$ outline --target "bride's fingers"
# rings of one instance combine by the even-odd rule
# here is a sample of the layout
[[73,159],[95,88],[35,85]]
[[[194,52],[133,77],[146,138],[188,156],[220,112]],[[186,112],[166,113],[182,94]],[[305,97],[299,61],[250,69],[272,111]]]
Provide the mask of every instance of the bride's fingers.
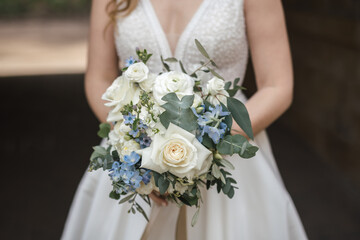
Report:
[[167,206],[168,202],[160,196],[156,195],[153,191],[153,193],[149,194],[149,197],[157,204],[163,206]]

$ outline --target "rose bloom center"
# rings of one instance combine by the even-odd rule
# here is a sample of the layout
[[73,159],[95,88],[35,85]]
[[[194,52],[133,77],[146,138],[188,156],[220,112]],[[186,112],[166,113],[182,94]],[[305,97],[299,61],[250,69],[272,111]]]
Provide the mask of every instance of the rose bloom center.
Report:
[[186,145],[181,141],[172,141],[165,145],[163,153],[164,162],[171,166],[178,165],[186,164],[187,160],[187,152]]

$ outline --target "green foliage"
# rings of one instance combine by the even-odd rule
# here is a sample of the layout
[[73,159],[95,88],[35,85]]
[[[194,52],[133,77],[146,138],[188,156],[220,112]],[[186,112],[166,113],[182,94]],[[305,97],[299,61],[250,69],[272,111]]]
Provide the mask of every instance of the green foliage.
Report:
[[153,54],[151,54],[147,53],[147,51],[145,48],[142,52],[140,49],[136,49],[136,53],[138,56],[141,62],[142,61],[145,65],[147,62]]
[[227,104],[228,108],[237,124],[238,124],[243,131],[250,137],[248,138],[254,139],[250,120],[249,115],[245,106],[242,102],[234,98],[228,96],[227,100]]
[[225,85],[225,90],[227,90],[227,93],[228,91],[230,97],[236,96],[234,95],[236,94],[238,90],[246,90],[246,88],[242,86],[239,86],[238,83],[240,80],[240,78],[236,78],[234,81],[233,87],[234,88],[230,89],[232,83],[231,82],[227,82]]
[[254,156],[258,150],[258,147],[251,145],[244,136],[240,135],[228,135],[218,143],[217,148],[219,153],[223,155],[228,155],[239,154],[240,157],[245,158],[250,158]]
[[111,129],[111,125],[107,123],[101,123],[99,126],[99,132],[98,130],[97,134],[100,138],[104,138],[108,137],[108,135]]
[[169,93],[162,98],[162,100],[168,102],[161,106],[166,110],[159,116],[161,122],[165,128],[168,128],[170,122],[190,132],[197,128],[197,119],[191,109],[192,103],[193,105],[194,95],[184,96],[181,100],[177,97],[175,93]]
[[209,55],[205,49],[200,42],[196,39],[195,38],[195,43],[199,51],[202,55],[208,59],[210,59],[210,56]]

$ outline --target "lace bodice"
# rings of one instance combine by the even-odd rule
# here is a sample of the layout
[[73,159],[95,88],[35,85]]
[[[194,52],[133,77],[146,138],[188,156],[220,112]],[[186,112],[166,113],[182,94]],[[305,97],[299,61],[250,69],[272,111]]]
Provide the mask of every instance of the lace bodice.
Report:
[[[175,51],[174,57],[182,60],[186,69],[191,72],[199,66],[199,62],[205,60],[196,47],[193,39],[198,39],[204,46],[218,66],[217,72],[222,75],[225,79],[231,81],[240,76],[242,82],[245,73],[248,56],[248,46],[245,29],[245,22],[243,8],[243,0],[204,0],[179,38]],[[162,72],[162,67],[159,56],[161,55],[165,58],[172,57],[172,53],[168,41],[159,21],[151,4],[150,0],[140,0],[138,5],[134,11],[127,17],[118,19],[115,34],[116,48],[122,64],[127,57],[134,56],[136,47],[145,48],[154,55],[148,63],[149,68],[155,72]],[[173,69],[178,67],[174,65]]]

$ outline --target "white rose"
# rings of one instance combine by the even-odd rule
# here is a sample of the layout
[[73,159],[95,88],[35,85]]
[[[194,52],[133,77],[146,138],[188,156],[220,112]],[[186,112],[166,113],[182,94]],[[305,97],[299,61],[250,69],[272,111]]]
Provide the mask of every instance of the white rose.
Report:
[[182,178],[186,177],[190,180],[202,174],[207,172],[211,164],[211,152],[198,141],[194,135],[179,127],[171,123],[170,124],[164,136],[159,134],[155,135],[150,147],[138,151],[138,153],[142,154],[142,163],[141,167],[153,170],[159,173],[170,172],[176,176]]
[[139,85],[145,92],[152,92],[153,90],[153,86],[155,82],[156,76],[155,74],[149,73],[148,78],[143,81],[140,82]]
[[125,78],[129,80],[131,82],[135,82],[139,83],[146,80],[148,78],[149,70],[147,66],[142,62],[138,62],[131,65],[128,68],[124,73]]
[[155,99],[159,105],[163,105],[165,103],[161,98],[167,94],[173,92],[175,92],[178,97],[181,98],[186,95],[193,95],[194,79],[188,75],[181,72],[174,71],[170,71],[157,76],[153,89],[153,94]]
[[210,95],[207,97],[207,101],[211,103],[213,105],[217,105],[221,102],[226,105],[227,105],[227,97],[229,97],[229,96],[228,92],[224,89],[225,85],[225,83],[223,80],[216,77],[213,77],[206,85],[204,93],[206,95]]
[[140,89],[134,84],[130,82],[122,76],[116,78],[110,87],[106,91],[102,96],[102,100],[109,101],[104,105],[112,108],[109,113],[107,120],[109,122],[118,121],[122,119],[122,115],[120,110],[124,105],[129,104],[132,100],[133,104],[137,104],[139,101]]

